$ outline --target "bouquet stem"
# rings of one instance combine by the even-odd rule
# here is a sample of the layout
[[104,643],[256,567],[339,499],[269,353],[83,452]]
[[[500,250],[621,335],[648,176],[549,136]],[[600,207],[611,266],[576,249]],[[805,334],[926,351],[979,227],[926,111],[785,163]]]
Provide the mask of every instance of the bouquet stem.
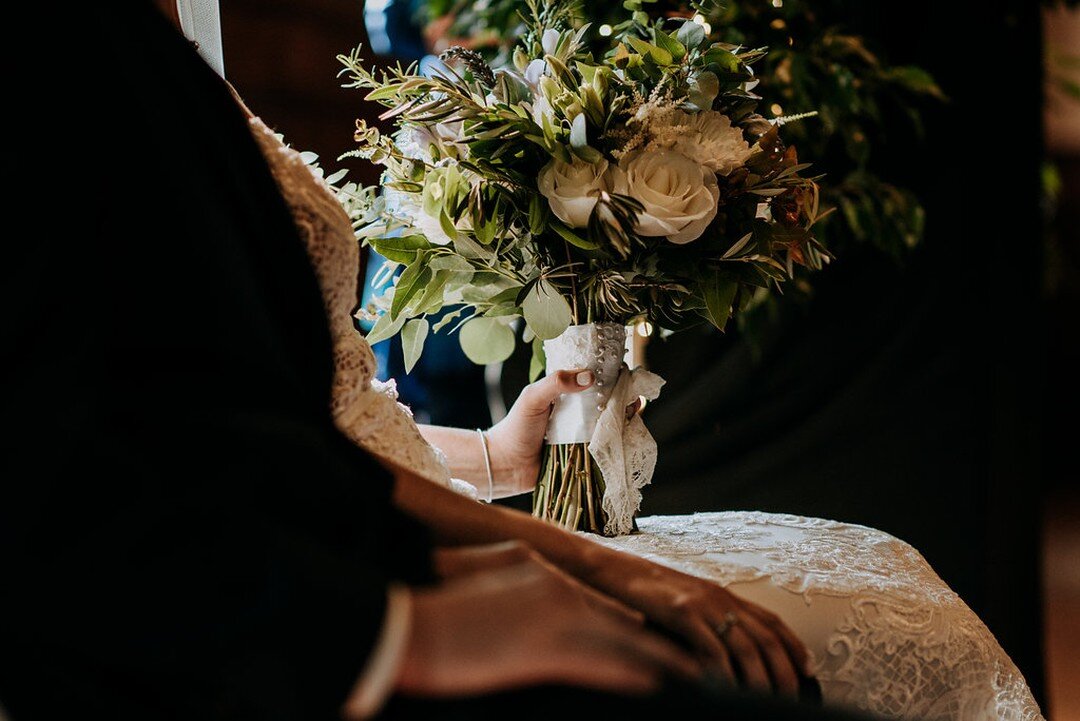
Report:
[[587,442],[567,444],[554,444],[546,446],[539,480],[533,496],[533,514],[537,517],[571,531],[582,530],[603,535],[607,519],[602,507],[604,491],[604,482],[602,474],[589,453]]

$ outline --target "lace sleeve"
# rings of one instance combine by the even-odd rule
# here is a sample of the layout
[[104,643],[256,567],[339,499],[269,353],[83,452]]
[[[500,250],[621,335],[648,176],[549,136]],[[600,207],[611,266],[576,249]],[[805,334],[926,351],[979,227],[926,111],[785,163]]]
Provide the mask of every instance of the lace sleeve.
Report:
[[252,132],[288,205],[299,233],[304,242],[321,289],[334,344],[334,375],[331,407],[336,424],[353,442],[375,455],[441,485],[450,486],[450,475],[442,454],[425,441],[407,408],[399,403],[393,384],[382,384],[375,380],[375,360],[369,345],[353,325],[352,310],[356,303],[359,250],[349,219],[316,170],[310,166],[257,118],[251,120]]

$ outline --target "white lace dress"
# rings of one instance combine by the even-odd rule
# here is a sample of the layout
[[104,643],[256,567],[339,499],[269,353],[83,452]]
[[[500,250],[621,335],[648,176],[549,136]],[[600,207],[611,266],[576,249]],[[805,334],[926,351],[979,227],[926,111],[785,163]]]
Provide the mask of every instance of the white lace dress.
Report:
[[[794,516],[749,512],[728,512],[639,519],[640,533],[599,542],[718,583],[780,615],[811,649],[826,703],[853,707],[889,718],[953,721],[1028,721],[1042,718],[1021,674],[977,616],[945,584],[914,548],[884,533],[866,527]],[[337,425],[354,441],[372,453],[435,482],[450,485],[450,477],[441,454],[424,441],[407,409],[396,401],[393,385],[374,381],[375,364],[371,349],[354,327],[351,314],[357,298],[358,248],[347,217],[320,179],[258,119],[251,120],[252,130],[291,209],[307,248],[324,295],[333,339],[336,369],[332,406]]]

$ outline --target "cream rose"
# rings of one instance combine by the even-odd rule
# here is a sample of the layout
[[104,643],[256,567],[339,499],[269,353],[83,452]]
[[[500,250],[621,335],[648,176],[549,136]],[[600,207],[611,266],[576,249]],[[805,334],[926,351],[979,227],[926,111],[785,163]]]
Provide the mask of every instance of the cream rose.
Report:
[[540,172],[538,179],[538,190],[548,201],[552,211],[561,221],[574,228],[585,228],[601,192],[611,190],[608,162],[604,159],[593,165],[574,156],[570,164],[554,158]]
[[641,236],[665,236],[671,243],[684,244],[697,239],[713,219],[718,211],[719,188],[713,171],[677,152],[669,150],[648,150],[630,153],[621,160],[619,166],[612,169],[612,187],[615,192],[633,197],[645,207],[639,216],[636,231]]

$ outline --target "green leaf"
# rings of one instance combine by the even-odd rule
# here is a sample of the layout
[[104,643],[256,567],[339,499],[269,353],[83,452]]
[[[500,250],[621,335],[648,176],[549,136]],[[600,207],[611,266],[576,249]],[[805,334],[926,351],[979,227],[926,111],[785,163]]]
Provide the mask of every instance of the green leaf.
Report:
[[465,354],[472,362],[483,365],[505,361],[512,354],[515,343],[514,333],[509,326],[496,318],[484,317],[476,317],[465,323],[460,329],[459,342]]
[[707,317],[721,332],[725,327],[732,313],[732,304],[738,290],[738,283],[733,279],[714,271],[705,280],[703,284],[703,293],[706,306]]
[[536,381],[544,372],[546,368],[546,356],[543,345],[543,341],[538,338],[534,338],[531,344],[532,348],[529,376],[530,382]]
[[728,259],[735,256],[746,247],[753,237],[753,232],[751,232],[746,234],[734,244],[723,254],[722,259]]
[[401,338],[403,350],[405,369],[407,374],[412,370],[421,355],[425,341],[429,331],[429,323],[425,318],[414,319],[406,323],[401,331]]
[[472,239],[466,234],[462,233],[457,235],[453,240],[453,246],[455,251],[466,259],[474,259],[489,263],[493,262],[496,258],[495,252]]
[[412,312],[407,315],[430,314],[436,313],[442,308],[446,289],[448,284],[455,274],[450,271],[443,270],[432,272],[430,281],[421,288],[422,292],[415,303],[410,304]]
[[570,324],[572,312],[569,304],[559,291],[548,281],[542,279],[528,292],[521,305],[525,321],[539,339],[543,340],[556,338],[564,332]]
[[423,235],[407,235],[390,237],[372,238],[369,242],[376,251],[388,259],[400,263],[408,264],[414,261],[418,251],[425,250],[432,246]]
[[330,185],[333,185],[345,178],[348,173],[348,168],[343,168],[333,173],[325,178],[325,182]]
[[479,242],[484,245],[490,245],[495,237],[499,227],[498,217],[494,215],[482,223],[475,224],[473,234]]
[[546,226],[549,213],[547,203],[543,196],[539,193],[530,194],[529,207],[529,231],[534,235],[538,235],[543,232]]
[[370,331],[365,338],[370,345],[374,345],[395,335],[400,331],[406,320],[405,316],[401,316],[396,319],[392,319],[389,313],[381,313]]
[[705,53],[703,60],[706,65],[714,64],[718,65],[721,69],[727,72],[733,73],[737,72],[740,64],[738,58],[731,52],[722,48],[714,46]]
[[600,244],[590,240],[580,237],[560,221],[550,221],[549,227],[564,239],[572,245],[585,250],[595,250],[599,248]]
[[365,96],[365,99],[369,101],[377,101],[396,97],[400,88],[390,85],[374,89]]
[[687,21],[682,24],[677,34],[678,41],[684,45],[687,49],[692,49],[698,47],[705,39],[705,33],[702,25],[691,21]]
[[659,28],[654,28],[654,40],[656,45],[668,53],[671,57],[673,61],[677,61],[684,57],[686,53],[686,49],[681,42],[679,42]]
[[466,259],[459,255],[447,253],[443,253],[435,256],[429,261],[429,266],[433,271],[446,270],[457,272],[471,273],[474,269],[471,263]]
[[915,66],[899,66],[892,68],[885,74],[888,78],[897,82],[913,92],[929,95],[943,101],[947,98],[931,75],[923,69]]
[[431,280],[432,272],[422,257],[418,257],[416,261],[405,269],[399,277],[395,287],[394,295],[390,310],[391,318],[396,319],[414,297],[423,290]]
[[641,55],[647,55],[653,59],[658,65],[667,65],[671,64],[673,59],[670,52],[633,36],[627,36],[626,39]]
[[689,87],[689,99],[699,110],[706,110],[710,109],[720,90],[719,78],[712,72],[706,70],[697,74]]

